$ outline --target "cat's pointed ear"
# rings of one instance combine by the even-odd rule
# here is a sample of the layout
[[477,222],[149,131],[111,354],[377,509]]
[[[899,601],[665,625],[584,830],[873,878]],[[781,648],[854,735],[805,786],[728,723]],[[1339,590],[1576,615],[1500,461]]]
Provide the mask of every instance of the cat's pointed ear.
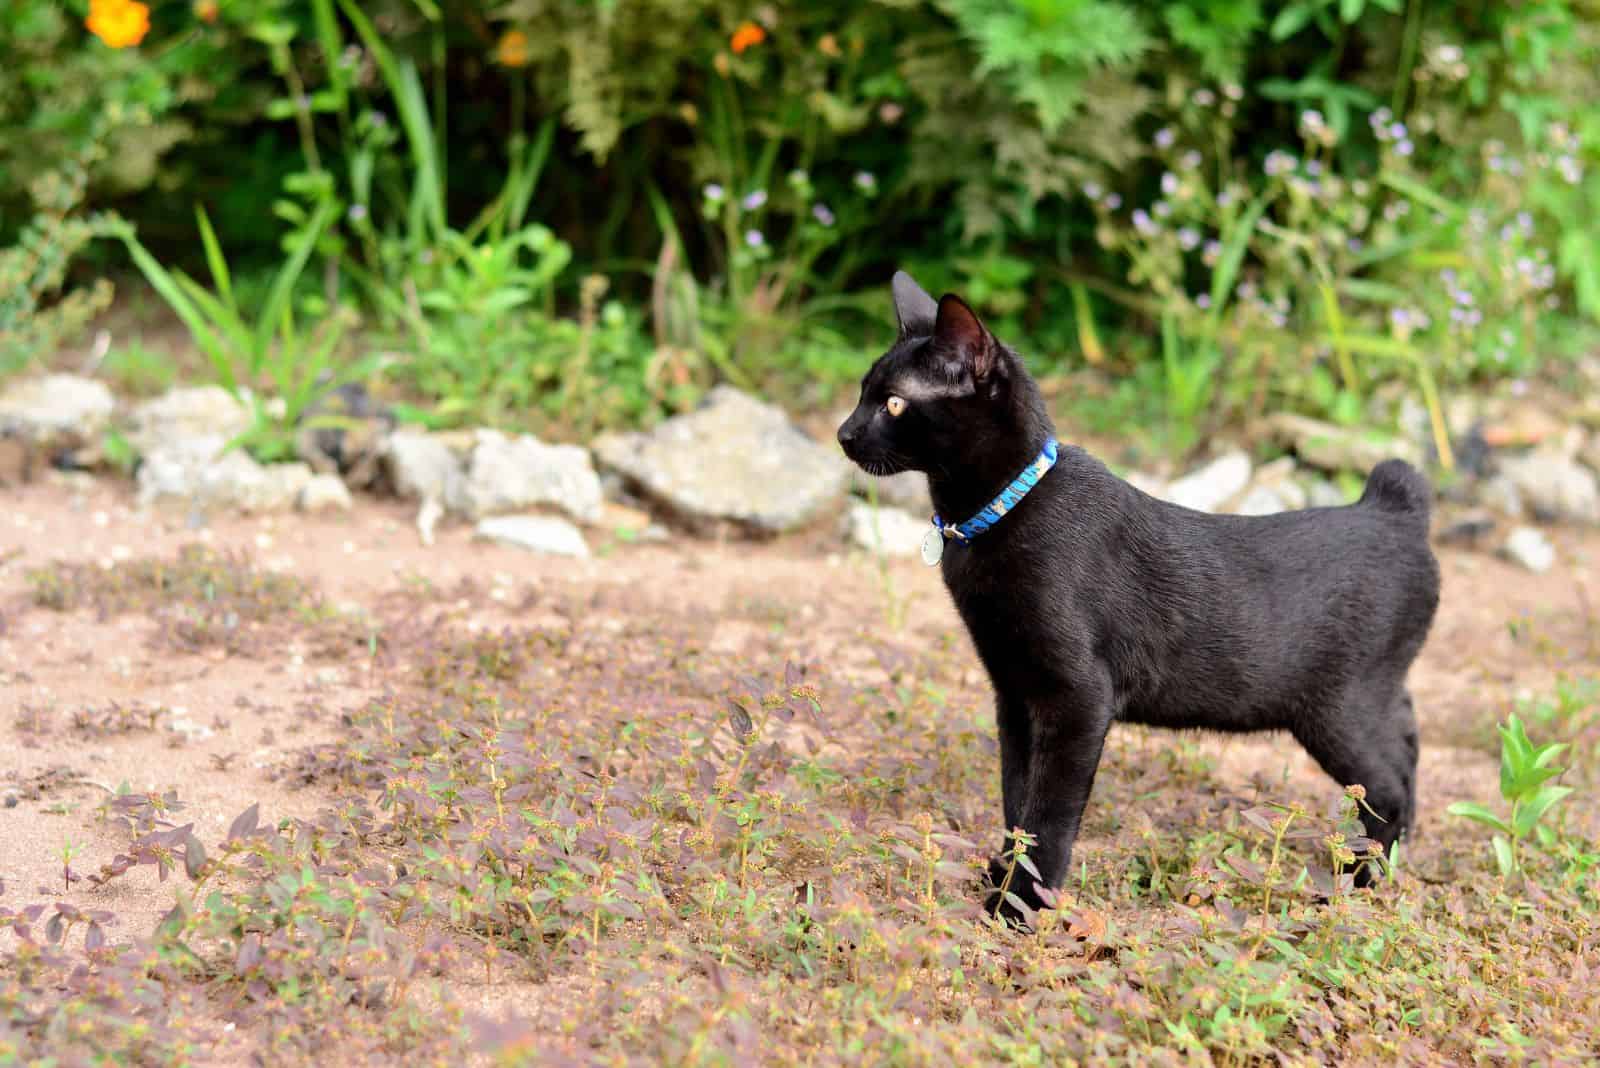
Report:
[[931,296],[925,291],[905,271],[897,271],[893,277],[891,286],[900,337],[904,337],[928,333],[933,327],[937,312],[937,305]]
[[987,379],[995,369],[999,345],[972,309],[960,298],[952,294],[947,294],[938,301],[933,336],[934,340],[946,357],[971,373],[974,382],[981,382]]

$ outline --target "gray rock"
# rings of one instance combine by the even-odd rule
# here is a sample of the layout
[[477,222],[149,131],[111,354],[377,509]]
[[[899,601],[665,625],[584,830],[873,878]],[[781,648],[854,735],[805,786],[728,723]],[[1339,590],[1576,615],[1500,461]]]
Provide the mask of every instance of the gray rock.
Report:
[[1600,485],[1595,474],[1555,449],[1538,449],[1525,454],[1500,458],[1498,463],[1500,475],[1515,487],[1524,503],[1541,519],[1600,524]]
[[897,508],[881,506],[877,508],[866,502],[853,502],[847,512],[844,525],[848,539],[854,545],[865,550],[893,557],[909,557],[917,555],[923,538],[932,528],[929,520]]
[[221,386],[210,386],[177,388],[135,407],[129,416],[126,439],[140,455],[148,455],[166,443],[179,439],[216,435],[226,441],[234,438],[251,427],[252,416],[246,405]]
[[1268,427],[1279,442],[1290,447],[1303,462],[1329,472],[1350,471],[1364,475],[1384,459],[1399,458],[1418,465],[1422,464],[1422,449],[1416,442],[1370,430],[1341,427],[1295,414],[1279,412],[1268,419]]
[[203,512],[225,510],[258,513],[291,510],[313,473],[303,462],[263,466],[239,449],[223,452],[227,440],[219,435],[205,435],[168,441],[146,456],[138,471],[138,502],[141,507],[182,507]]
[[1531,527],[1518,527],[1511,531],[1501,550],[1503,555],[1531,571],[1541,573],[1549,571],[1555,562],[1555,550],[1542,531]]
[[763,403],[732,388],[724,386],[714,389],[699,409],[664,422],[649,433],[605,435],[593,443],[593,451],[602,468],[618,472],[642,492],[693,525],[736,524],[753,533],[778,533],[808,523],[836,504],[848,485],[850,466],[835,447],[821,446],[796,427],[780,409]]
[[537,515],[490,516],[479,521],[475,529],[475,537],[505,545],[547,554],[575,557],[588,557],[590,552],[581,532],[571,522],[555,517]]
[[1214,512],[1244,491],[1249,484],[1252,471],[1251,460],[1243,451],[1235,450],[1220,457],[1172,483],[1167,490],[1167,499],[1181,506],[1204,512]]
[[71,374],[52,374],[15,382],[0,395],[0,436],[13,436],[34,444],[69,447],[92,441],[108,423],[115,408],[115,400],[109,388],[99,381]]
[[901,509],[914,514],[931,515],[933,511],[926,475],[920,472],[908,471],[885,477],[874,477],[851,464],[851,492],[858,497],[870,500],[871,489],[875,488],[879,505]]
[[312,477],[300,490],[298,506],[301,511],[313,513],[332,511],[349,511],[353,506],[351,494],[343,481],[337,476],[330,474],[319,474]]
[[465,475],[462,463],[448,444],[436,436],[413,430],[398,430],[389,436],[382,449],[396,491],[401,497],[433,503],[442,509],[465,511]]
[[552,506],[585,523],[599,518],[603,497],[601,483],[585,448],[567,445],[548,445],[527,434],[512,439],[495,430],[479,430],[466,477],[464,500],[467,513],[474,517],[519,511],[540,506]]
[[1292,457],[1281,457],[1262,466],[1256,471],[1249,488],[1230,510],[1240,515],[1264,515],[1305,508],[1307,504],[1307,493],[1294,478],[1298,469]]
[[1491,510],[1512,519],[1521,519],[1526,512],[1521,494],[1516,485],[1508,478],[1503,475],[1496,475],[1479,483],[1476,490],[1476,496],[1479,503]]
[[1589,435],[1587,442],[1579,449],[1578,460],[1591,471],[1600,474],[1600,432],[1596,432]]
[[1496,529],[1497,521],[1492,514],[1484,510],[1475,510],[1457,516],[1441,526],[1436,536],[1437,542],[1443,545],[1457,545],[1475,549]]
[[1163,500],[1167,500],[1168,486],[1164,480],[1154,475],[1136,470],[1128,472],[1123,478],[1130,485],[1148,495]]
[[1293,486],[1291,482],[1282,486],[1274,486],[1258,485],[1251,487],[1244,496],[1231,510],[1235,514],[1249,516],[1269,515],[1291,510],[1293,506],[1286,500],[1282,491],[1287,486]]
[[1309,481],[1304,488],[1308,507],[1318,508],[1339,507],[1350,503],[1345,494],[1337,485],[1327,479],[1317,478]]

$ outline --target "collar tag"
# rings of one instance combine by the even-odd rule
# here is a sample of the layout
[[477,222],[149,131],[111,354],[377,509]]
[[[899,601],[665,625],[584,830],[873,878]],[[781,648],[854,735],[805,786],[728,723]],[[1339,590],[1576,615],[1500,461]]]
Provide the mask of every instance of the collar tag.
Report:
[[943,555],[945,538],[938,528],[928,530],[921,543],[921,557],[924,563],[929,566],[936,566],[941,560]]

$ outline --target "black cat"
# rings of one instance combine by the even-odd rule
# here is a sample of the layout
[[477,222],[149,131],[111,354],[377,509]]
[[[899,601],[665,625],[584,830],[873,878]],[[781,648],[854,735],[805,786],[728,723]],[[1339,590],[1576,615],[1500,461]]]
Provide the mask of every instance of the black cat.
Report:
[[[939,525],[924,546],[925,559],[935,560],[996,690],[1005,825],[1036,837],[1030,855],[1049,889],[1061,884],[1110,724],[1118,720],[1174,728],[1290,732],[1336,781],[1365,786],[1368,834],[1387,849],[1414,820],[1418,735],[1405,677],[1429,630],[1439,598],[1439,571],[1428,541],[1430,488],[1421,474],[1397,459],[1376,466],[1357,504],[1254,517],[1203,514],[1153,498],[1122,481],[1080,448],[1054,444],[1054,429],[1041,394],[1017,355],[994,338],[964,302],[951,294],[936,302],[902,271],[892,281],[900,336],[864,377],[858,406],[837,432],[846,455],[872,475],[926,471]],[[1012,879],[1031,908],[1043,903],[1031,878]],[[1028,475],[994,508],[987,507],[1021,475]]]

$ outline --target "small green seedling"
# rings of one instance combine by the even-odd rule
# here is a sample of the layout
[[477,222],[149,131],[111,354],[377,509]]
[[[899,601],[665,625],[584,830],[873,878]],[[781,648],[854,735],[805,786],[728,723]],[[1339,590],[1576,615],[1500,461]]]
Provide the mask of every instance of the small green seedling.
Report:
[[1498,729],[1502,739],[1500,787],[1502,796],[1511,806],[1509,821],[1476,802],[1457,802],[1448,807],[1448,812],[1485,825],[1499,832],[1491,839],[1495,858],[1503,879],[1521,871],[1520,849],[1524,841],[1539,831],[1542,838],[1551,833],[1539,823],[1553,807],[1574,791],[1572,787],[1548,783],[1566,769],[1554,766],[1553,761],[1567,747],[1567,743],[1552,743],[1535,748],[1528,738],[1520,718],[1514,714]]

